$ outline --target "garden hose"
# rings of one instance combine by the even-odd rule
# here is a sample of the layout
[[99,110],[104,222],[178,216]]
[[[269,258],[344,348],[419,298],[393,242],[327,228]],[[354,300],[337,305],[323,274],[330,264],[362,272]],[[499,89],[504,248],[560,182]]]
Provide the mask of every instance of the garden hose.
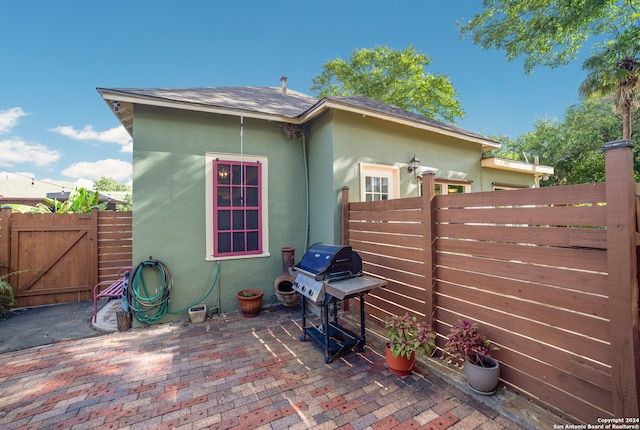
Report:
[[[201,303],[206,299],[213,290],[217,281],[220,270],[220,262],[218,261],[214,279],[207,293],[200,299],[196,302],[182,309],[174,311],[170,311],[170,291],[173,285],[173,281],[170,273],[166,266],[161,262],[150,257],[150,259],[142,262],[135,269],[130,279],[127,297],[130,310],[135,318],[139,321],[145,324],[152,324],[158,321],[167,313],[174,314],[184,313],[192,307]],[[152,268],[157,270],[160,275],[159,285],[155,290],[150,292],[143,274],[145,268]]]

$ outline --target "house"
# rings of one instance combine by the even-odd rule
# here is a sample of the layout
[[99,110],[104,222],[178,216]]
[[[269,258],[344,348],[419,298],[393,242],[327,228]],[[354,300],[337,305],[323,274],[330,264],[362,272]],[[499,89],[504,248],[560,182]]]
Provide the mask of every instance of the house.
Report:
[[[439,193],[469,192],[534,186],[539,178],[554,172],[546,166],[492,159],[482,160],[483,150],[499,147],[499,143],[474,133],[360,96],[316,98],[286,88],[285,80],[282,87],[229,87],[170,89],[97,88],[100,95],[133,138],[133,190],[136,206],[133,215],[133,264],[152,257],[165,263],[173,277],[171,309],[183,309],[204,296],[215,278],[216,262],[221,263],[217,287],[205,302],[225,312],[239,309],[234,295],[244,288],[262,288],[268,303],[273,296],[273,283],[282,271],[280,249],[288,245],[297,248],[296,262],[314,242],[340,243],[342,186],[350,187],[350,200],[370,200],[417,196],[421,191],[420,173],[434,171]],[[165,319],[178,318],[169,314]]]

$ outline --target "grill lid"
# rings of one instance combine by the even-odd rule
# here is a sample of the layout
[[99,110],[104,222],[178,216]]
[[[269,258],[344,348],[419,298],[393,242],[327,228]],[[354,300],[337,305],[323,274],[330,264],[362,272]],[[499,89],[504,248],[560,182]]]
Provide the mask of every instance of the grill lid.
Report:
[[350,246],[333,245],[320,243],[316,243],[309,248],[300,261],[294,268],[315,278],[315,280],[332,280],[343,279],[358,276],[362,269],[362,263],[358,254],[354,252]]

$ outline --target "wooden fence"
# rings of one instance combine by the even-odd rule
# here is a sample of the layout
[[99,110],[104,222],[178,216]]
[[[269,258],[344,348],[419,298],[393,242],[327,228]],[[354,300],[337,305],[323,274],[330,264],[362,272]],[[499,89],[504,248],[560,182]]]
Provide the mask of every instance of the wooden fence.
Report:
[[[343,206],[343,240],[361,254],[366,272],[387,279],[388,287],[368,295],[366,309],[370,319],[381,325],[388,315],[408,312],[432,323],[438,334],[440,347],[452,324],[463,318],[475,321],[501,349],[493,354],[501,363],[501,379],[506,386],[577,422],[596,423],[599,417],[639,417],[638,392],[639,382],[637,256],[636,201],[640,201],[633,182],[632,151],[624,141],[606,150],[607,182],[583,185],[435,196],[433,176],[424,177],[425,197],[365,203],[349,203]],[[342,197],[344,202],[349,202],[346,189]]]
[[34,306],[90,300],[92,296],[92,288],[96,283],[116,276],[118,268],[132,265],[132,243],[131,212],[94,212],[85,214],[22,214],[3,209],[0,213],[0,265],[5,266],[0,271],[1,276],[10,270],[19,273],[9,278],[19,307]]

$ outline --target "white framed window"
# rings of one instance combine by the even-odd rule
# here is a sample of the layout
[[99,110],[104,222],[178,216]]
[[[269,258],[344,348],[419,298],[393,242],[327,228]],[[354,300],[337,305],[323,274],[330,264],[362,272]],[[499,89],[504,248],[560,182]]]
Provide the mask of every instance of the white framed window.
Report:
[[[459,180],[436,178],[435,181],[435,195],[456,194],[467,193],[471,192],[471,187],[472,181],[468,180]],[[423,184],[421,180],[419,185],[420,189],[420,195],[423,196]]]
[[268,236],[268,200],[267,195],[268,157],[260,156],[217,153],[206,153],[205,160],[206,200],[206,260],[216,260],[261,257],[269,255]]
[[360,197],[361,201],[372,201],[393,199],[399,197],[399,167],[366,163],[360,163]]
[[507,190],[514,190],[518,189],[531,188],[527,185],[518,185],[505,183],[501,183],[493,182],[492,184],[492,188],[494,191]]

